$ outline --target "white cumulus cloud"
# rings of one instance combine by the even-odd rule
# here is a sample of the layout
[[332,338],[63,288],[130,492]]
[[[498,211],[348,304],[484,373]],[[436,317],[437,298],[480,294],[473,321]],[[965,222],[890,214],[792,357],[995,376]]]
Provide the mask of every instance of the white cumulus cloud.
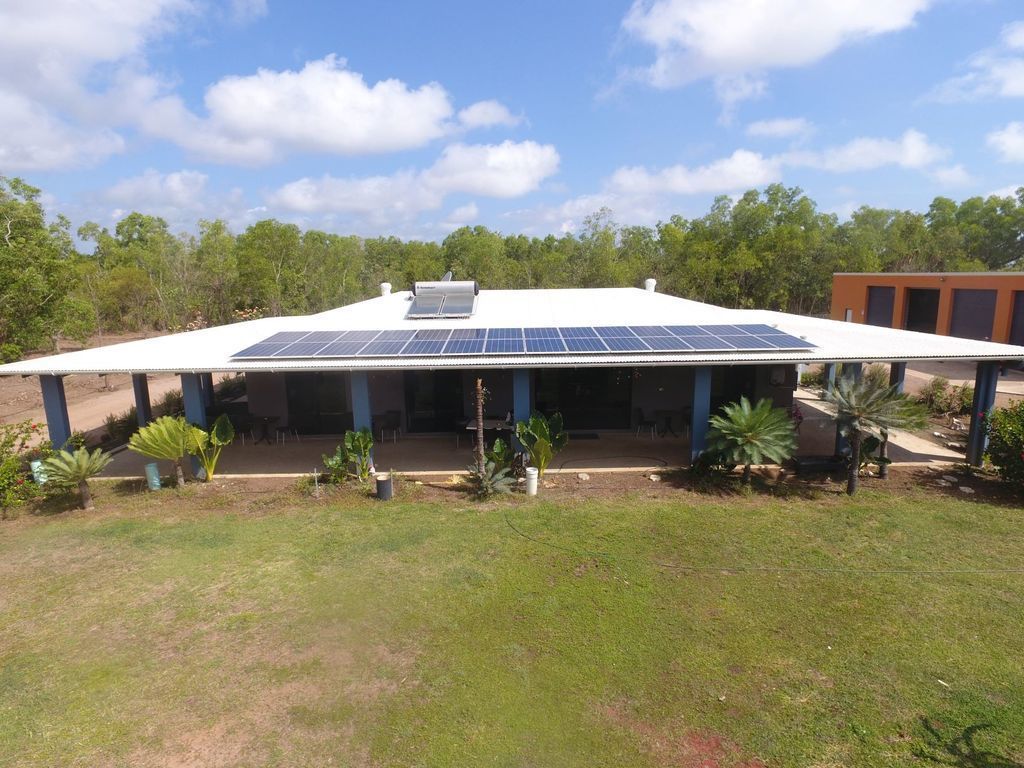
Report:
[[735,151],[730,156],[693,168],[680,164],[653,171],[642,167],[621,167],[613,173],[607,186],[618,194],[645,195],[666,193],[676,195],[688,195],[702,193],[719,193],[759,186],[781,179],[781,165],[777,159],[767,158],[758,153],[741,149]]
[[1003,161],[1010,162],[1024,162],[1024,122],[1013,121],[1002,128],[990,132],[986,138],[987,144],[994,149]]
[[105,191],[104,197],[109,201],[134,210],[149,210],[169,207],[194,209],[202,206],[208,180],[208,176],[200,172],[187,170],[163,174],[150,168],[141,175],[121,180]]
[[814,127],[806,118],[776,118],[751,122],[746,129],[746,134],[751,137],[766,138],[797,138],[806,136],[814,132]]
[[467,129],[482,128],[497,126],[515,126],[521,122],[522,118],[512,114],[506,106],[495,100],[485,100],[473,104],[466,108],[459,111],[458,115],[459,123]]
[[948,154],[947,150],[933,143],[920,131],[909,129],[898,139],[867,137],[856,138],[844,144],[817,151],[806,151],[790,152],[782,157],[786,165],[807,167],[838,173],[869,170],[892,165],[912,169],[925,169],[944,159]]
[[1018,21],[1005,26],[996,45],[978,52],[969,58],[965,65],[966,73],[951,78],[937,86],[930,95],[933,100],[949,103],[987,98],[1024,98],[1024,21]]
[[637,39],[654,47],[657,59],[646,71],[647,80],[656,87],[672,87],[710,76],[742,74],[812,64],[850,43],[907,28],[934,0],[816,0],[812,7],[800,0],[635,0],[622,22],[625,30]]
[[284,185],[269,195],[269,205],[304,214],[338,212],[409,217],[423,211],[439,209],[449,194],[462,193],[499,198],[511,198],[533,191],[559,168],[559,156],[554,147],[529,141],[519,142],[506,141],[496,145],[476,145],[454,144],[446,147],[437,161],[428,168],[418,171],[403,171],[388,175],[341,178],[326,175],[317,179],[304,178]]

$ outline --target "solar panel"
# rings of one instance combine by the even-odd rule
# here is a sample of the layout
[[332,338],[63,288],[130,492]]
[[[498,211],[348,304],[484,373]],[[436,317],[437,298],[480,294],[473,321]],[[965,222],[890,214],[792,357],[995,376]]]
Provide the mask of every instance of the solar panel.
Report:
[[356,356],[362,348],[366,346],[366,342],[360,341],[347,341],[341,340],[329,344],[323,348],[317,353],[316,357],[343,357]]
[[816,346],[806,340],[788,334],[782,333],[764,337],[769,340],[780,349],[809,349]]
[[660,351],[688,351],[694,348],[680,337],[672,336],[650,336],[643,337],[643,341],[653,350]]
[[376,338],[377,341],[407,341],[413,338],[416,332],[411,330],[384,330]]
[[666,329],[675,335],[685,338],[692,336],[711,336],[710,332],[705,330],[699,326],[666,326]]
[[606,352],[608,349],[602,340],[595,336],[593,337],[568,337],[564,339],[567,350],[571,352]]
[[440,314],[441,317],[464,317],[472,315],[475,305],[477,297],[473,294],[452,294],[447,296],[441,309]]
[[266,343],[278,343],[298,341],[309,333],[305,331],[300,331],[296,332],[278,332],[262,341]]
[[604,338],[604,341],[610,351],[649,351],[650,349],[643,341],[635,336],[630,337],[614,337]]
[[401,352],[401,356],[416,356],[435,355],[441,353],[445,345],[445,341],[440,339],[414,339],[405,345]]
[[702,325],[701,328],[714,335],[718,335],[729,334],[734,335],[738,333],[742,333],[738,326],[734,325],[725,324],[723,325]]
[[451,332],[451,339],[486,339],[486,329],[478,329],[456,329]]
[[735,349],[735,346],[715,336],[707,335],[709,336],[699,336],[685,337],[685,341],[695,350],[704,351],[731,351]]
[[635,338],[635,334],[627,327],[623,326],[605,326],[594,328],[597,335],[604,339],[619,337]]
[[443,349],[443,354],[481,354],[484,350],[485,340],[482,338],[455,338],[454,335],[445,345]]
[[399,354],[407,342],[400,340],[396,341],[392,340],[374,340],[366,345],[357,355],[361,357],[370,356],[389,356]]
[[775,327],[764,324],[748,324],[746,325],[738,326],[750,333],[760,335],[764,335],[785,334],[785,332]]
[[234,357],[269,357],[287,346],[287,343],[282,343],[260,342],[249,347],[235,354]]
[[777,349],[776,345],[759,337],[751,335],[723,335],[718,337],[730,343],[736,348],[740,350]]
[[415,332],[413,339],[418,341],[423,340],[437,340],[446,341],[452,333],[452,329],[423,329]]
[[352,342],[357,341],[362,341],[364,342],[374,340],[380,332],[379,330],[357,330],[346,332],[342,337],[337,340],[342,341],[348,341]]
[[485,343],[485,354],[522,354],[524,351],[524,340],[521,338],[501,338],[493,339],[489,337]]
[[487,338],[489,342],[491,340],[501,340],[522,339],[525,331],[521,328],[492,328],[488,330]]
[[563,338],[567,340],[571,338],[597,338],[597,334],[594,328],[590,327],[563,327],[559,329]]
[[814,344],[766,324],[720,324],[704,326],[628,326],[504,328],[432,328],[413,330],[292,331],[280,332],[233,355],[237,358],[384,357],[390,356],[485,355],[632,352],[719,352],[811,349]]
[[525,341],[527,353],[560,353],[566,351],[566,346],[561,338],[535,338],[527,337]]
[[301,341],[286,346],[285,348],[274,354],[274,357],[307,357],[316,356],[316,353],[325,346],[325,342],[319,342],[315,341],[311,342]]
[[671,336],[670,332],[664,327],[659,325],[660,326],[629,326],[630,329],[637,335],[641,337],[654,336]]
[[325,344],[337,340],[344,335],[344,331],[319,331],[317,332],[310,333],[303,337],[303,342],[321,342]]
[[444,299],[444,295],[431,294],[414,297],[413,301],[407,313],[406,317],[410,318],[425,317],[435,317],[439,312]]
[[537,328],[527,328],[523,329],[524,334],[526,339],[561,339],[558,328],[550,327],[541,327]]

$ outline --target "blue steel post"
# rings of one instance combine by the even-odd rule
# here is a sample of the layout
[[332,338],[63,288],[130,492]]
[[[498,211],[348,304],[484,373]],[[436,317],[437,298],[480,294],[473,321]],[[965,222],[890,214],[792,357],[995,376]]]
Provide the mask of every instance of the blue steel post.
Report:
[[200,374],[205,405],[209,407],[214,404],[215,388],[212,373],[206,373]]
[[40,379],[44,408],[50,440],[55,449],[64,447],[71,435],[71,431],[62,376],[40,375]]
[[186,420],[190,423],[203,428],[207,428],[206,408],[199,374],[191,374],[181,373],[180,378],[182,388],[183,400]]
[[988,444],[988,439],[985,424],[988,415],[994,405],[999,374],[1000,364],[989,362],[978,362],[977,369],[971,423],[967,445],[967,462],[974,466],[980,466],[983,461],[984,454]]
[[139,427],[143,427],[152,421],[152,410],[147,375],[145,374],[133,374],[132,379],[135,401],[137,412],[137,420]]
[[[182,373],[179,377],[181,382],[185,417],[189,423],[206,429],[208,427],[206,415],[206,408],[202,390],[200,374],[188,374]],[[201,468],[198,458],[194,456],[191,459],[192,474],[197,476]]]
[[830,362],[823,365],[824,383],[826,389],[834,384],[836,376],[836,363]]
[[905,377],[907,362],[894,362],[890,364],[890,386],[895,386],[898,392],[904,392],[904,387]]
[[711,398],[711,368],[707,366],[694,367],[694,379],[691,409],[692,417],[691,440],[691,465],[699,457],[706,447],[706,435],[709,425]]
[[[513,372],[513,422],[528,421],[533,410],[531,384],[531,370],[517,367]],[[513,430],[513,439],[516,449],[523,450],[518,440],[514,438]]]
[[[843,378],[851,378],[856,381],[860,380],[862,372],[862,364],[858,362],[854,363],[843,363]],[[849,444],[846,438],[841,435],[837,423],[835,446],[835,455],[839,456],[844,455],[849,451]]]
[[372,430],[372,419],[368,375],[365,371],[352,371],[351,376],[351,390],[354,430],[358,431],[365,427]]

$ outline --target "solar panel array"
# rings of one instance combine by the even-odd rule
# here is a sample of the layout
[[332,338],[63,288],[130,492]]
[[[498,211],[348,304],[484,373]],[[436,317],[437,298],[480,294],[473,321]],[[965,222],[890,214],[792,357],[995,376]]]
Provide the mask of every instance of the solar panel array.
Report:
[[523,328],[326,331],[308,332],[280,332],[233,355],[236,358],[416,357],[472,355],[517,355],[585,353],[708,352],[748,352],[802,350],[815,347],[810,342],[765,324],[746,325],[558,327]]
[[424,319],[463,318],[472,316],[476,307],[477,296],[471,292],[445,294],[431,293],[415,296],[406,314],[407,319]]

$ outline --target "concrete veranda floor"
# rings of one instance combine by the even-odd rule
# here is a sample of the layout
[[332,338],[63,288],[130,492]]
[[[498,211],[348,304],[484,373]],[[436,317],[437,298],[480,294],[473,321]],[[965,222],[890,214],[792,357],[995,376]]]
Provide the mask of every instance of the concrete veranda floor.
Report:
[[[566,449],[555,458],[549,472],[612,471],[640,471],[688,465],[689,437],[650,437],[649,433],[638,436],[631,432],[599,432],[571,439]],[[309,474],[322,468],[322,455],[333,453],[340,439],[336,436],[307,436],[297,441],[293,438],[283,444],[242,444],[238,441],[224,449],[217,471],[222,475],[270,475],[291,476]],[[464,471],[473,460],[469,436],[462,436],[457,447],[454,434],[432,435],[400,436],[397,442],[379,441],[375,447],[375,466],[380,471],[392,470],[406,474],[449,474]],[[835,424],[813,393],[801,389],[796,395],[804,416],[799,433],[798,455],[832,455],[835,444]],[[896,463],[955,463],[963,460],[963,455],[914,434],[897,432],[892,435],[889,455]],[[116,455],[104,474],[113,477],[143,477],[146,459],[127,450]],[[162,462],[161,471],[166,475],[171,469]]]

